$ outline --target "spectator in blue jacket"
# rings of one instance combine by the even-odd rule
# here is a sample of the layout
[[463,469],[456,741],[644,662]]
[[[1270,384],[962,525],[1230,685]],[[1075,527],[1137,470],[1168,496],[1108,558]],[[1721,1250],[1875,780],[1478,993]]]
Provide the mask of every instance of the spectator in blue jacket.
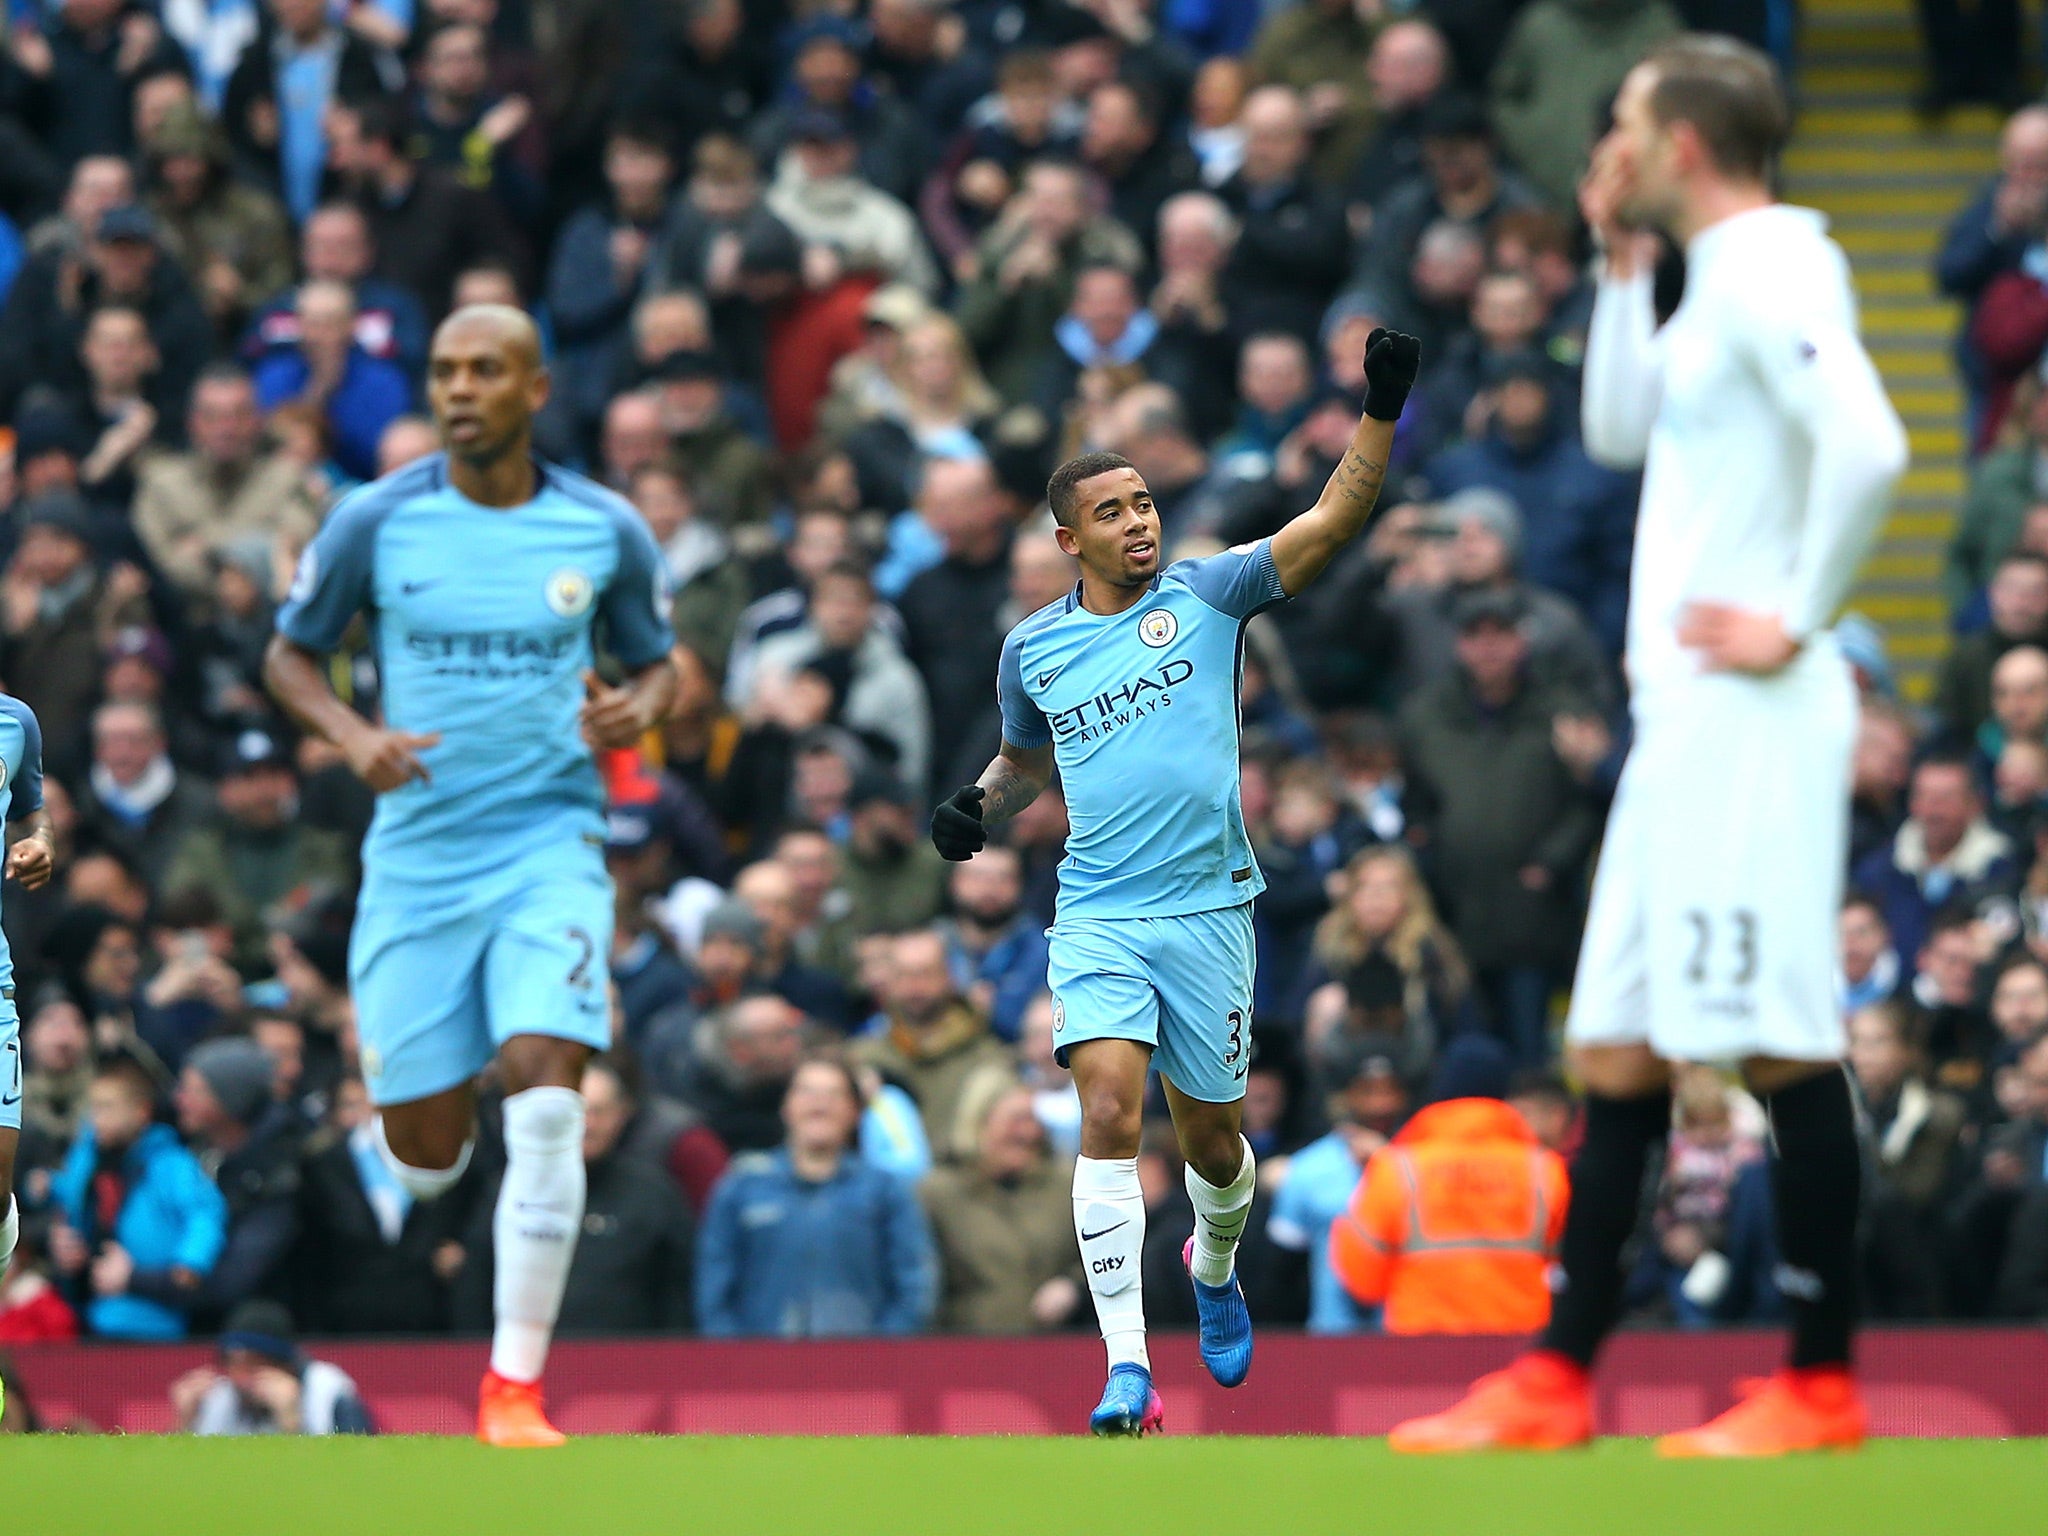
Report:
[[993,1034],[1006,1041],[1018,1040],[1028,1004],[1046,986],[1048,947],[1042,922],[1024,910],[1023,869],[1019,852],[1006,846],[990,846],[970,860],[953,868],[948,885],[952,917],[940,925],[947,947],[949,965],[956,987],[989,1017]]
[[1623,640],[1638,484],[1636,478],[1593,463],[1561,410],[1554,368],[1540,353],[1528,352],[1497,359],[1488,371],[1491,424],[1484,435],[1447,450],[1431,461],[1425,476],[1439,498],[1479,485],[1505,493],[1524,511],[1523,576],[1531,584],[1560,593],[1576,604],[1611,653],[1619,655]]
[[296,304],[301,333],[295,347],[274,349],[255,368],[254,379],[260,405],[266,413],[291,400],[317,409],[329,427],[335,461],[346,474],[361,481],[376,478],[378,441],[389,423],[412,408],[412,390],[404,372],[393,363],[371,356],[354,338],[355,300],[348,286],[337,282],[318,281],[301,286]]
[[1924,758],[1914,769],[1908,798],[1908,817],[1891,841],[1865,856],[1852,873],[1852,886],[1872,899],[1881,910],[1899,955],[1917,955],[1928,937],[1936,914],[1946,909],[1968,910],[1985,895],[2010,889],[2020,878],[2011,841],[1986,818],[1984,801],[1969,759],[1960,753],[1936,752]]
[[912,1333],[927,1327],[935,1310],[937,1282],[930,1230],[910,1185],[864,1162],[852,1147],[861,1116],[861,1099],[854,1074],[841,1058],[821,1053],[803,1061],[792,1080],[782,1109],[789,1136],[783,1148],[736,1158],[714,1191],[699,1234],[696,1275],[697,1316],[702,1333],[712,1337],[769,1336],[788,1338]]
[[139,1340],[176,1340],[186,1335],[186,1304],[213,1268],[226,1242],[226,1201],[169,1126],[153,1123],[154,1089],[147,1071],[130,1058],[114,1057],[99,1068],[88,1091],[86,1120],[52,1188],[59,1221],[50,1234],[50,1252],[91,1332],[100,1337]]

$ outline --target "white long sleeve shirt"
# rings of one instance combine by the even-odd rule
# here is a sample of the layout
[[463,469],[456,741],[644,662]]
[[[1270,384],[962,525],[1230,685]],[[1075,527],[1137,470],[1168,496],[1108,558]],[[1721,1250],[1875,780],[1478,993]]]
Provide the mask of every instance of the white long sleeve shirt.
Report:
[[1687,292],[1661,331],[1655,325],[1650,274],[1599,285],[1588,341],[1583,392],[1584,442],[1591,457],[1611,467],[1645,469],[1632,567],[1626,655],[1638,706],[1699,675],[1698,659],[1679,645],[1676,630],[1684,609],[1694,602],[1720,602],[1779,615],[1790,633],[1803,639],[1829,623],[1887,513],[1891,492],[1908,459],[1905,432],[1858,337],[1855,302],[1847,261],[1813,211],[1776,204],[1715,223],[1688,243]]

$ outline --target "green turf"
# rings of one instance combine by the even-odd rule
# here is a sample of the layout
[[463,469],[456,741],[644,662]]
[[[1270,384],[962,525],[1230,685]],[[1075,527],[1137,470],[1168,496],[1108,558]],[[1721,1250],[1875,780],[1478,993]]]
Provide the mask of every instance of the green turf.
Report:
[[461,1440],[189,1440],[138,1438],[0,1440],[0,1531],[47,1536],[452,1536],[473,1531],[488,1536],[724,1536],[926,1536],[1129,1536],[1157,1531],[1199,1536],[1690,1536],[2025,1536],[2048,1529],[2048,1441],[1881,1442],[1858,1454],[1747,1464],[1662,1463],[1643,1442],[1608,1442],[1587,1453],[1420,1461],[1392,1457],[1380,1441],[1165,1438],[1137,1443],[1059,1439],[587,1439],[555,1452],[494,1452]]

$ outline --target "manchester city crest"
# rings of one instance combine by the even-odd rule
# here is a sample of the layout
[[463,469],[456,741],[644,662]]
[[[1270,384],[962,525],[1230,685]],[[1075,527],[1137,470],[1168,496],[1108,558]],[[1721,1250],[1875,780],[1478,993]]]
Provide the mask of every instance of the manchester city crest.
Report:
[[553,572],[547,579],[545,587],[545,599],[552,612],[563,618],[577,618],[590,608],[594,594],[593,584],[586,573],[574,567],[564,567]]
[[1149,647],[1160,648],[1170,643],[1177,635],[1177,621],[1174,614],[1168,609],[1161,608],[1152,610],[1143,615],[1139,622],[1140,639]]

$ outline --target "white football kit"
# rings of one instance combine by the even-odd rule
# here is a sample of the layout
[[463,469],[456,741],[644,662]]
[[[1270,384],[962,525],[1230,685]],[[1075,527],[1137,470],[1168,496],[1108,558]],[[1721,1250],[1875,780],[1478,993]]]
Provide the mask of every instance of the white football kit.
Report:
[[[1755,1055],[1814,1061],[1839,1058],[1845,1045],[1835,997],[1836,919],[1845,876],[1849,773],[1857,710],[1852,678],[1827,626],[1880,526],[1908,453],[1903,429],[1860,342],[1848,265],[1816,213],[1777,204],[1717,222],[1689,242],[1686,295],[1661,331],[1654,322],[1651,275],[1600,284],[1589,335],[1583,399],[1585,447],[1609,466],[1645,468],[1633,561],[1627,644],[1635,732],[1598,863],[1566,1034],[1576,1044],[1646,1042],[1665,1059],[1719,1061]],[[1700,601],[1777,614],[1804,648],[1773,677],[1709,673],[1676,637],[1683,610]]]

